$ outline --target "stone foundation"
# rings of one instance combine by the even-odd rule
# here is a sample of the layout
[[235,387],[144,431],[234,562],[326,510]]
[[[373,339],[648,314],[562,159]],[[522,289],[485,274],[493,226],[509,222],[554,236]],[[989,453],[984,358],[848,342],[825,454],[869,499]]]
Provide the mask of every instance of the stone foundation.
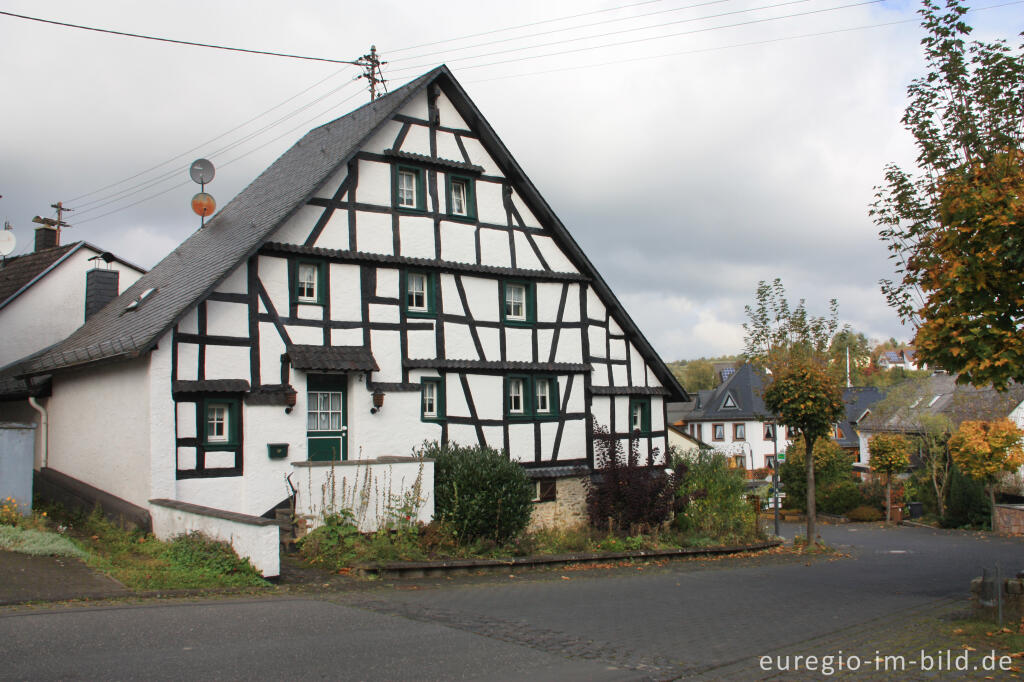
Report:
[[1003,622],[1018,622],[1024,615],[1024,582],[1021,578],[1013,579],[1004,579],[997,581],[993,578],[984,579],[979,577],[971,580],[971,602],[973,614],[977,617],[996,622],[999,610],[999,595],[997,588],[1001,593]]
[[535,502],[528,530],[536,530],[542,528],[564,528],[577,526],[587,521],[586,506],[586,482],[590,476],[555,478],[546,483],[555,485],[555,499],[550,501],[541,501]]

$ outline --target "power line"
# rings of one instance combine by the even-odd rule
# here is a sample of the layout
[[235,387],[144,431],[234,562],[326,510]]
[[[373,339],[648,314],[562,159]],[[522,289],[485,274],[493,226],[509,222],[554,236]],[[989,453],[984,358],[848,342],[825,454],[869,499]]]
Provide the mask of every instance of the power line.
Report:
[[[666,14],[709,5],[716,5],[733,0],[709,0],[709,2],[700,2],[670,9],[662,9],[644,14],[635,14],[631,16],[619,16],[615,18],[605,19],[601,22],[595,22],[591,24],[581,24],[539,33],[533,33],[523,36],[514,36],[510,38],[505,38],[459,47],[453,47],[452,50],[467,50],[476,47],[484,47],[501,43],[506,43],[516,40],[523,40],[527,38],[537,38],[567,31],[577,31],[607,24],[615,24],[658,14]],[[392,63],[399,61],[406,61],[431,56],[435,54],[443,54],[446,50],[438,50],[433,52],[427,52],[410,56],[391,59]],[[629,29],[629,31],[639,31],[660,26],[670,26],[666,24],[655,24],[648,27],[639,27],[635,29]],[[740,11],[753,11],[753,9],[745,9]],[[714,14],[711,16],[722,16],[722,14]],[[580,38],[576,38],[573,40],[586,40]],[[698,19],[686,19],[692,21]],[[806,2],[809,0],[801,0]]]
[[128,37],[174,44],[244,53],[311,61],[315,61],[339,64],[361,65],[356,61],[332,59],[319,57],[275,52],[234,47],[159,37],[87,26],[25,15],[0,10],[0,15],[47,24],[124,37]]
[[450,38],[390,50],[391,54],[450,42],[488,35],[540,25],[614,11],[621,9],[657,3],[663,0],[643,0],[645,1],[598,10],[537,21],[510,27],[496,29]]
[[[864,0],[862,1],[839,6],[777,16],[691,30],[656,36],[583,47],[480,64],[464,66],[459,68],[466,70],[549,57],[621,46],[713,31],[823,13],[855,7],[877,4],[886,0]],[[453,60],[459,62],[518,51],[532,48],[515,48]],[[422,71],[424,65],[396,69],[395,73],[406,71]],[[534,46],[533,48],[562,44],[568,40]],[[783,4],[792,4],[809,0],[793,0]],[[628,31],[620,31],[604,35],[612,35]],[[589,36],[590,39],[604,36]],[[669,22],[673,24],[681,22]]]

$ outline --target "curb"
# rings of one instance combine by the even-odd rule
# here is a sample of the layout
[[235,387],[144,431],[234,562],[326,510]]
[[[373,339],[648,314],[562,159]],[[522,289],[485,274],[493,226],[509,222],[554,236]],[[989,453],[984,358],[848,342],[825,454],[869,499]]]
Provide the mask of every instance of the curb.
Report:
[[701,556],[725,555],[773,548],[784,544],[780,539],[753,544],[706,548],[695,548],[635,551],[603,553],[582,553],[500,559],[470,559],[418,562],[394,562],[353,566],[353,573],[362,576],[373,576],[385,578],[419,578],[443,575],[467,575],[474,572],[495,572],[518,568],[537,568],[562,566],[572,564],[591,564],[613,560],[630,559],[680,559]]

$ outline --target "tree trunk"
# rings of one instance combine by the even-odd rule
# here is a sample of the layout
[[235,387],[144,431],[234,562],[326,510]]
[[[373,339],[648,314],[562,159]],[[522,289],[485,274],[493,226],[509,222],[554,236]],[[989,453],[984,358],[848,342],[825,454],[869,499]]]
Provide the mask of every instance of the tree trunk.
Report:
[[891,477],[892,473],[887,473],[887,479],[886,490],[887,494],[886,503],[886,522],[887,524],[891,522]]
[[807,522],[806,532],[807,532],[806,542],[808,546],[812,545],[816,540],[816,510],[814,465],[813,450],[814,438],[804,433],[806,452],[805,458],[806,472],[807,494],[806,507],[807,505],[807,512],[806,516]]
[[995,485],[994,484],[988,487],[989,494],[991,515],[990,524],[990,530],[995,532],[996,528],[995,519],[996,514],[995,505],[995,496],[994,498]]

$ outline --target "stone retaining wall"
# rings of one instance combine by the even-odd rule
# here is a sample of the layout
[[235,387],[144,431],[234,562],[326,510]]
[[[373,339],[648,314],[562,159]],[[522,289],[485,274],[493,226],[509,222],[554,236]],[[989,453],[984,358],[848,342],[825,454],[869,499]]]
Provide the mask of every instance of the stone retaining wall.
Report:
[[997,504],[995,507],[995,526],[994,531],[1000,533],[1016,535],[1024,535],[1024,505],[1009,505]]
[[551,501],[535,502],[528,530],[536,530],[542,528],[565,528],[579,525],[587,521],[586,502],[586,487],[585,482],[590,476],[554,478],[555,492],[555,499]]

